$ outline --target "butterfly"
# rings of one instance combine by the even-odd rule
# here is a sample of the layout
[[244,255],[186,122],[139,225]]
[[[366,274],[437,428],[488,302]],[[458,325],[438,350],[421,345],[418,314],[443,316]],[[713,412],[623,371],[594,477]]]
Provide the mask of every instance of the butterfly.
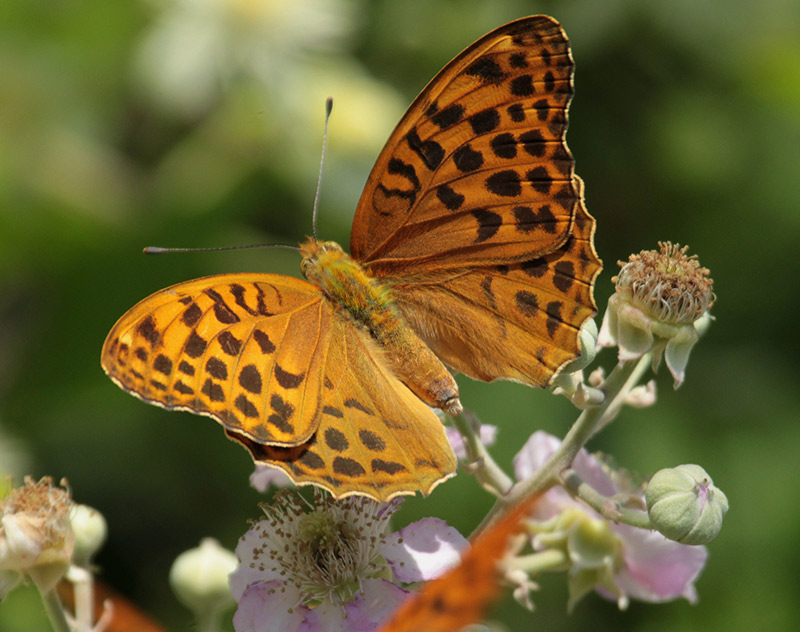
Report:
[[316,484],[338,497],[357,494],[382,500],[419,491],[426,494],[456,471],[456,460],[434,407],[456,415],[461,409],[457,385],[447,366],[477,380],[507,379],[543,387],[579,353],[578,331],[595,312],[593,283],[602,266],[593,247],[594,222],[583,205],[583,188],[564,138],[572,92],[573,63],[566,35],[554,19],[537,15],[506,24],[476,41],[447,65],[416,98],[391,135],[368,179],[354,215],[349,256],[339,245],[311,238],[300,245],[304,280],[267,273],[224,274],[187,281],[157,292],[134,306],[111,328],[102,351],[102,368],[119,387],[149,403],[212,417],[260,463],[282,469],[297,485]]
[[541,494],[532,494],[508,510],[491,526],[477,537],[463,553],[459,564],[444,574],[429,582],[417,593],[402,603],[378,632],[455,632],[481,619],[486,609],[498,596],[502,587],[502,574],[499,566],[501,559],[508,549],[512,536],[522,530],[524,521],[540,498]]

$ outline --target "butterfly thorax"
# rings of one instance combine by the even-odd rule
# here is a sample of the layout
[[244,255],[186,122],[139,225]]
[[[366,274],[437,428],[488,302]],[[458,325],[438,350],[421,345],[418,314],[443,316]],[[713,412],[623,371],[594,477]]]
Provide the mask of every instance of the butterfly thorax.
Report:
[[318,287],[338,310],[343,310],[347,316],[368,332],[371,338],[379,344],[392,370],[417,396],[430,405],[457,415],[461,410],[456,383],[448,370],[408,324],[394,303],[390,288],[384,285],[344,251],[339,244],[331,241],[322,242],[309,237],[300,247],[302,272],[306,279]]

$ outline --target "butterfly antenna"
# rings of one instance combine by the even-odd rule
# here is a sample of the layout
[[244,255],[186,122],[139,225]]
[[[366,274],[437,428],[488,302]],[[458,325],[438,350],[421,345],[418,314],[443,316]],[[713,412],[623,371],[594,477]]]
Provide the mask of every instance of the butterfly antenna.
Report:
[[324,161],[325,157],[327,141],[328,123],[332,110],[333,102],[332,97],[327,97],[325,105],[325,116],[323,138],[321,157],[317,185],[313,207],[312,224],[312,228],[314,239],[317,240],[317,232],[316,228],[317,224],[318,204],[321,186]]
[[180,248],[170,248],[150,246],[143,249],[143,254],[159,254],[179,252],[209,252],[218,251],[239,250],[257,248],[286,248],[295,250],[299,250],[298,246],[285,244],[273,243],[271,244],[257,244],[237,246],[221,247]]

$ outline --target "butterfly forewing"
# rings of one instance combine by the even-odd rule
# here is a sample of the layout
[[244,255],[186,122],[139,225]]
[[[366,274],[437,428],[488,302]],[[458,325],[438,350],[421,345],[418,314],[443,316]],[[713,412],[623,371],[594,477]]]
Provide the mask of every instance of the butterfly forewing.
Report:
[[148,297],[125,314],[108,334],[102,355],[102,367],[119,386],[144,400],[168,408],[184,409],[213,417],[237,433],[263,443],[290,446],[305,442],[316,430],[332,310],[316,287],[304,281],[278,275],[258,274],[235,274],[214,276],[178,284]]
[[553,252],[569,235],[578,195],[573,178],[573,160],[564,139],[572,90],[573,64],[566,37],[557,22],[545,16],[535,16],[507,24],[478,40],[443,69],[413,103],[390,138],[371,173],[357,209],[351,237],[351,254],[379,276],[390,276],[401,269],[409,273],[482,264],[507,263]]

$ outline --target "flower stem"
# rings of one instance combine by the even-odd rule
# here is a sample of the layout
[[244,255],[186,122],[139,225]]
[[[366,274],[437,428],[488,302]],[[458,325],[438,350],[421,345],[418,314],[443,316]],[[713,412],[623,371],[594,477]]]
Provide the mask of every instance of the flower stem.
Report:
[[70,626],[67,620],[65,611],[56,591],[55,587],[41,594],[46,613],[51,623],[54,632],[71,632]]
[[644,529],[654,529],[646,512],[621,506],[612,499],[603,495],[581,479],[574,470],[566,470],[563,476],[564,487],[569,493],[585,502],[603,516],[613,521]]
[[457,430],[463,437],[470,468],[481,486],[497,496],[501,496],[509,491],[513,485],[513,481],[494,460],[480,439],[479,434],[480,421],[474,413],[466,410],[461,414],[451,417]]
[[638,361],[617,364],[600,388],[605,394],[605,399],[599,405],[583,410],[562,441],[559,447],[533,476],[515,484],[507,494],[497,500],[482,522],[469,538],[472,539],[494,524],[507,508],[514,506],[531,495],[544,492],[551,487],[560,483],[560,473],[568,468],[579,451],[593,434],[606,425],[614,418],[623,404],[626,395],[638,380],[651,361],[650,354],[645,354]]

